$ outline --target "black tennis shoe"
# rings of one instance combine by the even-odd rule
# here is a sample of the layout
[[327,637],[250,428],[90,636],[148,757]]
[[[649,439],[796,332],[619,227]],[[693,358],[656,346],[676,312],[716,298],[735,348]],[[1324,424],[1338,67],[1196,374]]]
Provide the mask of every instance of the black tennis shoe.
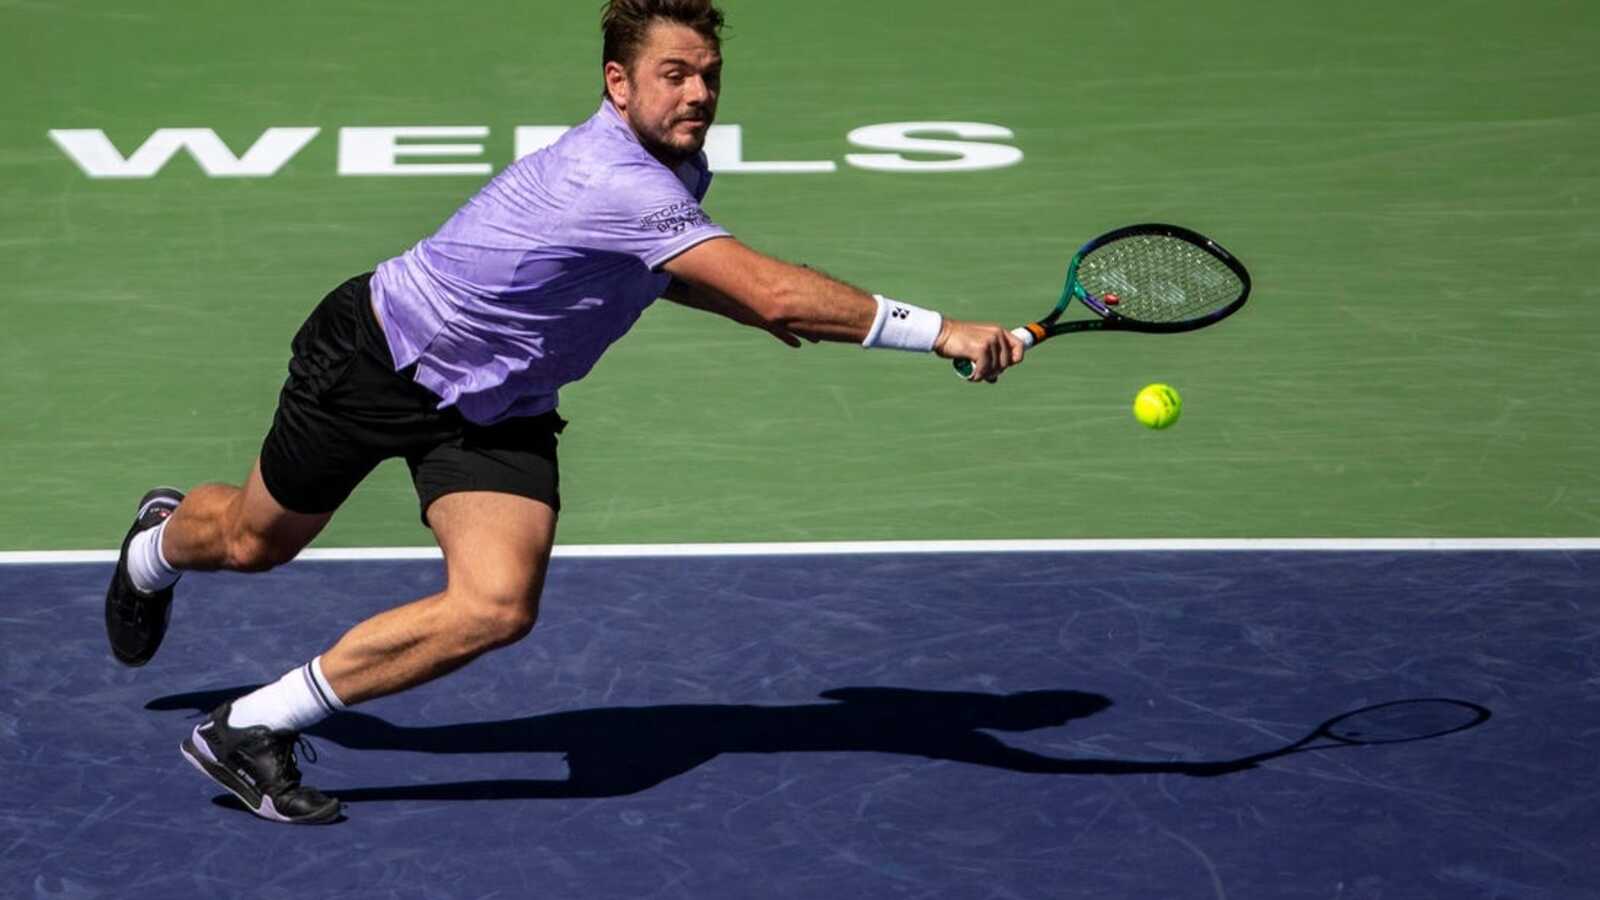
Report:
[[127,666],[143,666],[154,656],[162,641],[167,629],[173,592],[171,587],[152,593],[141,592],[131,583],[128,573],[128,552],[131,541],[139,533],[158,526],[167,519],[183,500],[183,493],[173,488],[156,488],[146,493],[139,502],[134,523],[123,540],[118,561],[106,594],[105,617],[107,634],[113,655]]
[[315,761],[315,753],[297,732],[271,730],[264,726],[233,728],[227,724],[231,702],[217,708],[181,744],[181,751],[186,759],[204,774],[238,798],[255,815],[273,821],[298,824],[321,824],[336,821],[342,812],[340,802],[302,784],[296,757],[296,747],[305,747],[310,761]]

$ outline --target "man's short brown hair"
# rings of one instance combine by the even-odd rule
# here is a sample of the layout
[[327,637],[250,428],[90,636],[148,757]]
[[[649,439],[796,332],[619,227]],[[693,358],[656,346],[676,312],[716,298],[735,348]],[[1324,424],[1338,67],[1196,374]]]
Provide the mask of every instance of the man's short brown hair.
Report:
[[653,21],[659,19],[687,26],[720,46],[720,31],[724,22],[723,13],[709,0],[607,0],[602,12],[603,48],[603,64],[615,61],[631,72],[633,63]]

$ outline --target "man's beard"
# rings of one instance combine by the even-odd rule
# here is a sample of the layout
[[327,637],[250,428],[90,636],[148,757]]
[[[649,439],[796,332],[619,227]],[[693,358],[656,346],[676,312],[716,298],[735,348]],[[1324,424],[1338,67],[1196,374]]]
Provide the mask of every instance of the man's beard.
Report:
[[675,166],[692,159],[702,151],[711,121],[711,116],[707,115],[699,119],[679,119],[674,121],[667,131],[668,135],[686,121],[697,121],[705,123],[705,130],[696,138],[690,139],[687,143],[679,144],[670,143],[652,134],[637,129],[641,143],[653,156]]

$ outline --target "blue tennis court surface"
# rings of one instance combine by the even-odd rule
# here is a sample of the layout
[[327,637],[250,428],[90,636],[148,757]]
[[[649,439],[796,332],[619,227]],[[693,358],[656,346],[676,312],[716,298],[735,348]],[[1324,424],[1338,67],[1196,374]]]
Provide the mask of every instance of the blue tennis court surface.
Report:
[[[287,827],[252,819],[182,762],[176,746],[201,712],[306,660],[365,615],[438,588],[437,562],[301,562],[264,576],[190,576],[181,584],[169,642],[148,668],[128,671],[109,660],[100,625],[106,566],[0,566],[0,770],[8,798],[0,813],[0,896],[36,898],[314,897],[1013,898],[1043,897],[1448,898],[1595,897],[1600,846],[1600,552],[1201,552],[556,560],[535,635],[442,681],[341,714],[313,730],[306,781],[344,799],[348,819],[331,827]],[[1436,697],[1487,708],[1487,722],[1446,736],[1391,745],[1307,750],[1240,767],[1227,764],[1290,746],[1328,718],[1375,703]]]

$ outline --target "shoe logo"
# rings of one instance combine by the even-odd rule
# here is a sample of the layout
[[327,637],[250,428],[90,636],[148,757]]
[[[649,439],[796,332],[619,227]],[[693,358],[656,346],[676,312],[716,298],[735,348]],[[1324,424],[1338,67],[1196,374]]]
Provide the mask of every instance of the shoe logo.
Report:
[[252,777],[248,771],[243,769],[235,769],[234,771],[240,778],[253,787],[258,787],[256,780]]

